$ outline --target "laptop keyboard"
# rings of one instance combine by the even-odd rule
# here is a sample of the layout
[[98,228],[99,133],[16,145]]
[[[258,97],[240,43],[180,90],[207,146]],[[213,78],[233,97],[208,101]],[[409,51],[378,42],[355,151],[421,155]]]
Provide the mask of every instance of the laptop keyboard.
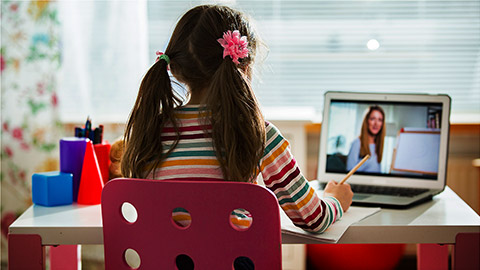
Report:
[[[355,193],[373,194],[384,195],[396,196],[409,197],[413,197],[420,194],[428,191],[428,189],[405,188],[399,187],[372,186],[368,185],[363,185],[351,184],[352,191]],[[325,189],[324,188],[326,184],[322,182],[321,189]]]

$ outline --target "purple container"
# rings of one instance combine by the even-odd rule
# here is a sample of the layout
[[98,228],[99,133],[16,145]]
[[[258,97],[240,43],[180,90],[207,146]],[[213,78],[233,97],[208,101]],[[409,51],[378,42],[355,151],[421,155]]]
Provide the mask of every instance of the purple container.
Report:
[[89,139],[85,138],[67,137],[69,138],[62,138],[60,141],[60,171],[66,173],[73,173],[73,201],[76,202],[79,188],[86,145]]

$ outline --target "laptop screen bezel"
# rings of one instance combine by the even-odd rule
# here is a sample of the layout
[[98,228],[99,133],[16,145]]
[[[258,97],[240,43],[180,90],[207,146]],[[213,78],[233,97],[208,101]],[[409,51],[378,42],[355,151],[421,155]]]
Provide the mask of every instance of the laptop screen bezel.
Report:
[[409,187],[440,190],[444,188],[446,183],[446,172],[448,149],[450,118],[450,108],[451,100],[448,95],[412,94],[382,93],[363,93],[332,91],[325,92],[321,129],[319,151],[317,179],[321,182],[327,182],[330,180],[339,181],[343,179],[347,173],[326,172],[328,126],[331,101],[336,100],[359,102],[386,102],[411,104],[420,103],[442,103],[442,109],[440,138],[439,161],[437,179],[424,179],[404,177],[397,177],[390,175],[366,175],[354,174],[349,178],[348,183],[353,184],[360,184],[382,186]]

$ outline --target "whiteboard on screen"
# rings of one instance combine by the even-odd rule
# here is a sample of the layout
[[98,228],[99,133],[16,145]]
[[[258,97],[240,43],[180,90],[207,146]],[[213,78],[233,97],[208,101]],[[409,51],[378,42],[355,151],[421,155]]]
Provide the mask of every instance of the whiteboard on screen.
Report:
[[402,171],[418,173],[434,174],[438,174],[438,167],[440,143],[440,132],[400,132],[397,139],[397,144],[393,161],[392,169],[396,171]]

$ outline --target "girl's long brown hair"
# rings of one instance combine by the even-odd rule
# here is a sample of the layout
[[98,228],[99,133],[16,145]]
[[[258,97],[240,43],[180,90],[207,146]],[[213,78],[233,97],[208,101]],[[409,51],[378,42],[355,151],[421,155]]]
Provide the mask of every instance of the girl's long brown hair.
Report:
[[[251,67],[256,53],[257,37],[245,16],[239,12],[228,7],[215,5],[202,5],[189,10],[178,22],[165,52],[170,58],[170,69],[175,78],[189,87],[190,91],[203,91],[205,98],[204,102],[207,117],[203,120],[212,126],[212,137],[214,149],[226,180],[235,181],[251,181],[257,174],[259,160],[261,159],[265,146],[265,123],[250,83]],[[175,108],[182,105],[182,100],[173,92],[165,61],[160,60],[151,67],[142,81],[136,101],[127,124],[124,137],[125,151],[121,165],[123,176],[141,178],[145,177],[161,164],[168,155],[176,146],[179,140],[168,150],[164,151],[161,138],[161,132],[166,123],[172,123],[179,139],[178,125],[174,113]],[[235,65],[230,57],[223,58],[223,49],[217,40],[228,30],[239,30],[241,34],[247,37],[248,42],[249,56],[239,60],[240,64]]]
[[386,133],[385,120],[385,114],[383,109],[380,106],[374,105],[369,107],[366,114],[363,120],[360,136],[360,141],[361,145],[360,150],[360,157],[364,157],[368,154],[371,155],[369,147],[368,134],[369,134],[368,125],[368,120],[370,116],[373,111],[378,111],[382,114],[383,118],[382,127],[378,134],[375,137],[375,149],[377,156],[377,160],[379,164],[382,160],[383,151],[384,143],[384,138]]

